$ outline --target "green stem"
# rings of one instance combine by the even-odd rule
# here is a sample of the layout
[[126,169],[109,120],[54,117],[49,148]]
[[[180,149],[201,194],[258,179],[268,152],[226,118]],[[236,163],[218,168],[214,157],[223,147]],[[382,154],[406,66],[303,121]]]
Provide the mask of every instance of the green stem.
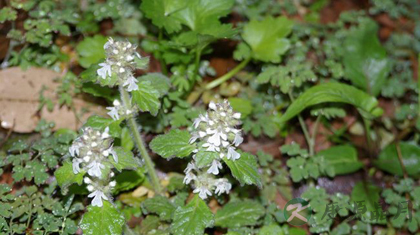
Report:
[[195,77],[197,76],[199,70],[199,66],[201,55],[201,51],[202,50],[198,49],[198,45],[196,49],[195,63],[195,67],[192,79],[194,80],[192,81],[195,81]]
[[314,125],[312,134],[311,139],[311,143],[310,150],[312,150],[312,154],[311,155],[315,154],[314,153],[314,150],[315,146],[316,138],[319,127],[319,123],[321,119],[321,118],[322,115],[320,113],[318,117],[317,117]]
[[[314,153],[312,141],[305,123],[301,115],[299,113],[298,118],[299,122],[303,132],[306,140],[309,147],[309,152],[310,156],[313,156]],[[293,95],[291,91],[290,90],[288,94],[290,99],[293,103],[294,99]]]
[[418,118],[420,118],[420,52],[418,55],[418,61],[417,74],[418,76],[417,75],[418,82],[417,80],[418,84]]
[[[162,189],[156,172],[154,164],[150,157],[146,148],[143,140],[139,132],[139,129],[135,120],[134,116],[129,116],[127,119],[128,126],[132,134],[133,139],[145,163],[146,168],[152,184],[156,193],[161,194]],[[131,103],[129,93],[120,85],[120,93],[122,102],[126,109],[131,109]]]
[[365,118],[363,118],[364,125],[366,133],[367,143],[368,153],[369,151],[369,156],[372,156],[372,144],[371,135],[371,131],[370,127],[371,121]]
[[212,89],[218,86],[228,80],[241,70],[250,62],[251,58],[252,57],[248,58],[243,61],[233,69],[227,73],[220,77],[214,80],[208,84],[206,85],[205,89],[208,90]]
[[[157,53],[159,54],[158,58],[159,56],[159,60],[161,67],[161,72],[165,75],[167,76],[168,75],[167,66],[163,58],[162,59],[162,55],[160,51]],[[158,42],[159,46],[161,46],[161,42],[163,37],[163,33],[162,29],[160,29],[158,37]]]

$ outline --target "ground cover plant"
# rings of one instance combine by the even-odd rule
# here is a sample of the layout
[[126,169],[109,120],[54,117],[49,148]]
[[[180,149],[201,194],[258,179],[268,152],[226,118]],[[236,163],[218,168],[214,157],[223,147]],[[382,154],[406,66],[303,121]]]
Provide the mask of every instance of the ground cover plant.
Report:
[[165,235],[216,235],[387,234],[420,234],[420,73],[420,3],[415,0],[289,0],[141,0],[87,0],[79,1],[49,0],[0,0],[0,124],[0,234],[18,234]]

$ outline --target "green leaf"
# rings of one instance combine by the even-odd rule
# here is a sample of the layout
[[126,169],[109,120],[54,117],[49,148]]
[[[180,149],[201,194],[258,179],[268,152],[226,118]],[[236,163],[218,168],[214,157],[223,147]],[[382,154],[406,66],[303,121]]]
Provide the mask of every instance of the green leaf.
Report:
[[261,188],[262,186],[260,175],[257,168],[257,161],[254,155],[244,152],[240,152],[241,155],[239,159],[235,160],[230,160],[226,158],[223,158],[224,162],[227,164],[230,169],[232,174],[242,185],[245,184],[252,185],[252,184],[256,185]]
[[123,216],[119,213],[117,209],[112,206],[108,201],[103,200],[103,207],[92,206],[88,206],[88,211],[84,214],[79,227],[83,230],[83,234],[88,235],[110,235],[123,234],[123,225],[125,224],[125,220]]
[[146,17],[152,20],[152,23],[160,28],[164,28],[169,33],[178,32],[181,28],[181,22],[175,17],[173,17],[173,13],[174,13],[185,8],[188,1],[186,0],[144,0],[141,5],[141,9],[144,13]]
[[[183,24],[190,28],[194,32],[204,35],[210,35],[215,38],[229,37],[233,35],[233,31],[230,24],[221,24],[218,19],[230,13],[232,8],[234,4],[234,0],[188,0],[185,8],[175,13],[175,17]],[[203,40],[203,38],[199,38],[199,40]]]
[[252,104],[250,100],[239,98],[233,97],[228,99],[234,111],[241,113],[241,118],[245,118],[246,117],[250,114],[252,113],[253,108]]
[[189,132],[184,130],[174,129],[165,134],[157,136],[152,140],[150,144],[150,148],[156,153],[165,158],[169,158],[175,156],[180,158],[189,156],[196,147],[189,143],[191,136]]
[[195,155],[195,163],[198,168],[201,168],[210,165],[214,159],[218,159],[219,153],[210,151],[205,151],[205,149],[199,149],[199,150]]
[[81,42],[77,45],[76,50],[79,56],[79,62],[81,66],[85,68],[89,68],[92,65],[97,63],[101,60],[105,58],[105,52],[103,47],[107,40],[108,39],[101,35],[96,35],[93,37],[88,37],[86,38]]
[[[351,194],[351,199],[354,203],[359,202],[363,202],[363,204],[361,204],[366,206],[366,213],[362,216],[367,220],[361,219],[364,221],[371,221],[372,212],[376,210],[375,207],[376,203],[378,203],[380,198],[380,193],[381,189],[378,187],[369,183],[359,182],[354,187]],[[380,224],[381,223],[385,222],[383,220],[379,220]]]
[[125,126],[122,130],[121,137],[121,145],[125,150],[130,151],[134,148],[134,144],[133,140],[131,136],[130,130],[126,127]]
[[153,116],[156,116],[159,110],[161,104],[159,98],[160,94],[158,90],[157,90],[153,87],[151,82],[149,81],[143,80],[145,81],[139,81],[138,84],[139,89],[131,92],[133,101],[138,105],[139,109],[143,112],[149,111]]
[[164,220],[168,221],[172,220],[172,216],[176,208],[169,200],[168,198],[159,195],[152,198],[145,200],[142,205],[149,212],[158,214],[161,219]]
[[304,109],[313,105],[330,102],[337,102],[350,104],[355,106],[364,117],[369,118],[377,117],[381,115],[383,111],[382,109],[378,107],[378,101],[373,97],[364,92],[349,85],[334,82],[330,82],[315,86],[307,90],[294,101],[288,108],[284,115],[280,117],[279,122],[282,123],[287,121],[294,117],[304,110]]
[[105,118],[98,116],[95,115],[88,118],[87,122],[83,125],[86,126],[90,126],[90,127],[98,129],[103,130],[107,127],[109,127],[109,133],[112,137],[119,138],[120,138],[122,130],[123,129],[119,126],[122,120],[114,120],[110,118]]
[[125,148],[119,147],[115,147],[113,148],[118,158],[118,162],[115,162],[112,155],[108,156],[111,162],[118,171],[122,171],[124,169],[129,169],[134,170],[140,167],[140,164],[136,158],[134,157],[132,152],[124,149]]
[[340,146],[334,146],[328,149],[318,152],[315,157],[323,157],[327,167],[332,167],[334,170],[334,175],[348,174],[356,171],[363,167],[363,163],[359,161],[357,155],[357,151],[354,147],[344,145]]
[[0,23],[4,23],[6,21],[16,20],[17,16],[17,11],[9,7],[4,7],[4,5],[0,11]]
[[115,180],[117,184],[116,185],[113,190],[113,194],[116,194],[120,192],[129,190],[141,184],[145,179],[144,170],[141,168],[136,171],[125,170],[120,173],[116,175]]
[[65,161],[62,166],[55,171],[54,174],[56,178],[58,184],[61,188],[65,188],[75,183],[79,185],[81,185],[83,181],[83,177],[85,173],[86,172],[81,172],[77,174],[74,174],[72,166],[72,163],[68,161]]
[[353,84],[369,93],[375,96],[379,95],[383,86],[385,85],[386,79],[391,67],[389,65],[386,54],[385,48],[381,46],[381,44],[377,36],[378,30],[377,24],[372,20],[368,20],[359,26],[359,28],[353,30],[346,39],[344,43],[344,56],[343,61],[345,69],[345,76],[351,80]]
[[148,81],[150,82],[152,87],[159,92],[159,97],[161,97],[167,94],[171,86],[171,84],[169,78],[164,75],[160,73],[149,73],[145,75],[138,78],[139,81]]
[[254,59],[259,60],[266,62],[279,63],[281,60],[281,56],[289,49],[290,45],[289,39],[284,38],[292,31],[293,22],[289,20],[285,17],[280,17],[274,18],[269,16],[260,21],[256,20],[252,20],[244,26],[242,37],[247,44],[251,47],[252,51],[252,55]]
[[223,208],[217,211],[215,218],[215,225],[227,228],[232,228],[246,226],[253,226],[258,224],[258,219],[265,214],[265,210],[262,205],[255,201],[248,200],[246,201],[236,201],[227,203]]
[[173,222],[171,225],[171,230],[173,234],[182,235],[200,235],[204,234],[204,229],[208,227],[212,227],[214,223],[214,216],[204,201],[196,195],[195,195],[193,199],[185,206],[177,208],[174,214]]
[[[391,144],[386,147],[379,155],[378,159],[374,163],[378,168],[394,175],[403,176],[403,172],[398,156],[397,149],[395,144]],[[420,147],[417,145],[405,142],[400,142],[400,148],[403,162],[407,172],[407,174],[413,177],[418,177],[420,174]]]
[[283,235],[284,233],[280,226],[279,226],[276,224],[269,224],[271,225],[267,225],[263,227],[262,227],[258,234],[259,235]]

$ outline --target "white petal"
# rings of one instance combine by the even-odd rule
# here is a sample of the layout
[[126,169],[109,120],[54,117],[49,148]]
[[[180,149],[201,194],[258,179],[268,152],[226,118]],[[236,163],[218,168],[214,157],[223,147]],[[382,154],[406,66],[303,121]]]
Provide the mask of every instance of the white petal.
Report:
[[243,138],[240,133],[237,133],[235,136],[235,137],[233,142],[236,147],[240,145],[243,141]]
[[79,159],[75,158],[74,160],[73,158],[73,162],[72,166],[74,174],[78,174],[80,171],[80,167],[81,159]]
[[127,91],[132,92],[130,91],[137,90],[138,90],[137,79],[132,75],[127,78],[127,79],[123,84],[123,86],[127,86]]
[[119,116],[118,109],[115,107],[106,107],[107,110],[111,110],[107,113],[113,120],[119,120]]
[[111,65],[110,65],[106,63],[100,63],[99,66],[103,66],[97,70],[97,72],[98,76],[99,76],[104,79],[109,76],[111,76]]
[[213,110],[216,110],[217,107],[215,103],[214,102],[210,102],[209,104],[209,108]]
[[229,147],[228,149],[227,158],[229,159],[236,160],[240,158],[240,154],[236,151],[235,150],[233,147]]
[[219,174],[219,168],[222,169],[222,166],[220,162],[216,160],[213,160],[213,161],[210,168],[207,171],[207,173],[217,175]]

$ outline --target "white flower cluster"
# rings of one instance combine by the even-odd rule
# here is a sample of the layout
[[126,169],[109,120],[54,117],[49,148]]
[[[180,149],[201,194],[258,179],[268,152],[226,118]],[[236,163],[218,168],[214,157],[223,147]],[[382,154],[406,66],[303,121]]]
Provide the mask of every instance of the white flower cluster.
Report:
[[115,100],[113,101],[113,105],[114,106],[105,108],[110,111],[107,114],[114,120],[119,120],[120,118],[120,116],[126,116],[130,115],[133,111],[132,110],[127,108],[123,105],[121,104],[119,100]]
[[[213,175],[218,175],[222,165],[221,161],[223,157],[230,160],[236,160],[240,158],[240,154],[235,150],[243,141],[240,129],[235,128],[240,122],[240,113],[235,113],[226,99],[223,103],[216,104],[212,102],[209,105],[209,110],[205,115],[201,115],[195,120],[193,125],[194,129],[190,143],[198,142],[195,152],[204,151],[217,153],[212,156],[216,156],[209,165],[199,168],[195,162],[190,162],[185,170],[184,184],[188,184],[194,180],[194,193],[198,193],[201,198],[204,199],[212,195],[212,190],[216,194],[228,193],[231,189],[231,185],[226,178],[215,179]],[[196,154],[192,157],[196,162],[201,155]]]
[[97,69],[97,74],[103,79],[110,77],[114,73],[118,76],[119,80],[124,87],[130,92],[134,90],[138,90],[137,79],[133,76],[133,72],[135,69],[136,61],[135,63],[135,58],[142,58],[136,51],[136,47],[127,41],[115,41],[110,37],[108,41],[104,46],[106,53],[106,60],[104,63],[100,63],[101,68]]
[[108,197],[106,196],[115,185],[114,181],[109,183],[109,179],[113,177],[113,173],[111,171],[106,175],[103,173],[108,171],[102,171],[107,167],[103,164],[109,161],[108,158],[112,155],[114,161],[118,163],[118,157],[112,147],[113,140],[109,134],[109,128],[106,128],[104,132],[101,132],[88,127],[83,129],[83,135],[75,139],[69,149],[70,154],[73,158],[73,172],[77,174],[82,171],[88,172],[84,179],[84,183],[88,184],[87,189],[91,192],[87,197],[93,197],[92,205],[97,206],[102,206],[102,199],[108,200]]

